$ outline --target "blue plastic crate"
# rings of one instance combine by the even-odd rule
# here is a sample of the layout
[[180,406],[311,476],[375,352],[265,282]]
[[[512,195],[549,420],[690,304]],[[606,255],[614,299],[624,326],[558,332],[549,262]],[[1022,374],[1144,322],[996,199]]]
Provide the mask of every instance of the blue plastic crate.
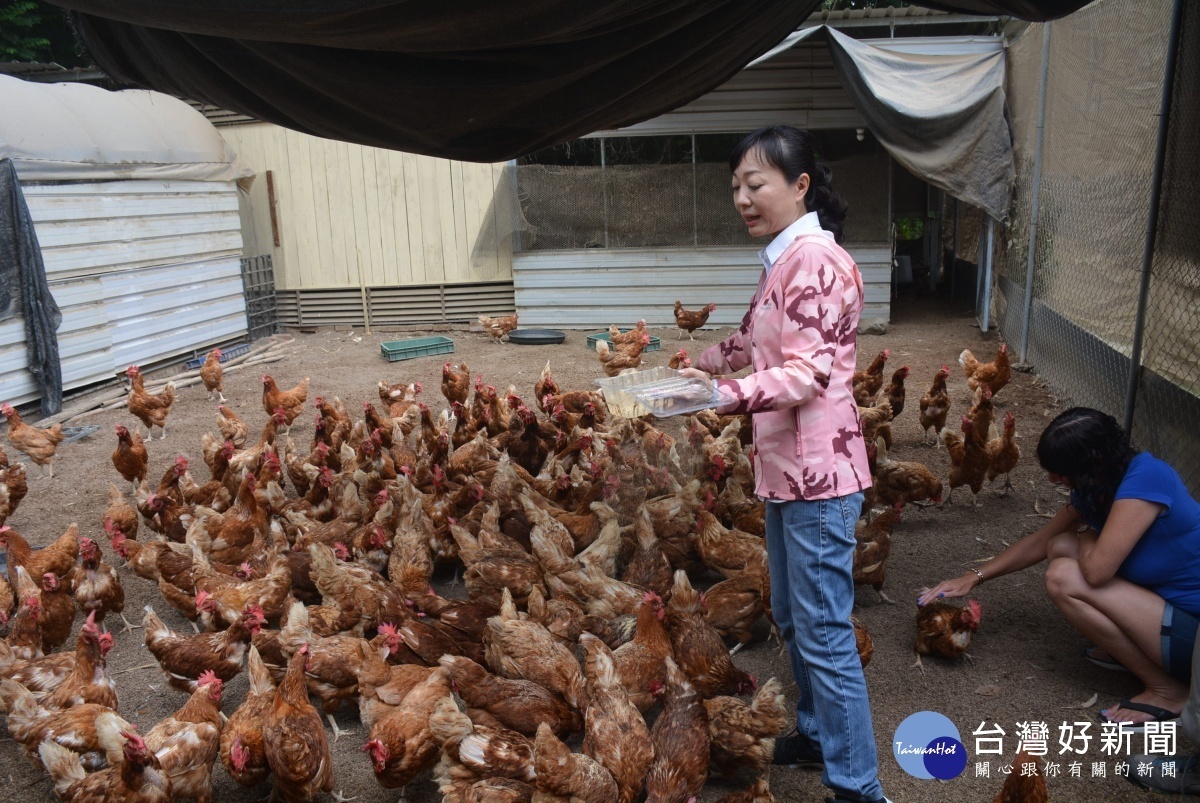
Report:
[[[222,355],[219,362],[224,363],[233,358],[244,355],[250,351],[251,347],[249,343],[241,343],[222,350]],[[210,349],[202,356],[193,358],[184,364],[184,370],[194,370],[200,368],[207,359],[207,354],[212,351]]]
[[[611,345],[611,336],[607,331],[605,332],[588,336],[587,339],[588,350],[595,351],[597,342],[603,340]],[[661,342],[659,338],[651,335],[649,344],[642,350],[646,352],[658,351],[661,347]],[[619,328],[622,333],[631,331],[631,328]]]
[[450,353],[454,353],[454,344],[451,339],[440,336],[429,337],[385,342],[380,344],[381,354],[390,362],[405,360],[421,357]]

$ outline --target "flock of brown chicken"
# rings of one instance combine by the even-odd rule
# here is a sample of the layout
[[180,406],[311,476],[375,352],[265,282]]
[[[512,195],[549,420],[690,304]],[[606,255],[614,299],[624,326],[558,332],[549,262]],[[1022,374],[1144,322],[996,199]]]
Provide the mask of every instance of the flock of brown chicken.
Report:
[[[353,417],[338,399],[315,398],[314,437],[301,448],[289,430],[308,405],[308,380],[285,392],[264,374],[261,432],[222,405],[201,445],[210,480],[199,484],[181,455],[153,487],[147,477],[148,454],[140,432],[119,425],[112,463],[133,491],[133,504],[114,483],[103,523],[114,551],[138,577],[158,585],[163,601],[192,621],[195,632],[172,632],[147,605],[144,641],[171,686],[188,695],[180,709],[143,735],[121,717],[105,657],[114,640],[102,627],[107,614],[125,616],[121,577],[73,526],[49,547],[36,551],[10,527],[0,528],[9,580],[0,579],[0,617],[9,627],[0,645],[0,698],[11,734],[52,777],[62,800],[209,800],[215,762],[245,787],[270,781],[284,801],[309,800],[336,784],[322,713],[339,740],[336,712],[356,708],[364,730],[363,749],[381,787],[400,790],[431,769],[446,801],[690,801],[713,773],[754,783],[723,801],[773,801],[766,778],[776,736],[792,727],[779,681],[760,683],[731,660],[770,620],[763,503],[754,496],[748,419],[702,412],[662,429],[643,419],[609,419],[601,394],[559,389],[547,363],[528,405],[512,385],[502,394],[462,364],[446,363],[440,388],[448,406],[437,416],[420,399],[421,383],[379,384],[379,399]],[[903,411],[906,368],[897,370],[880,401],[886,351],[854,379],[877,482],[858,532],[854,580],[882,590],[892,528],[904,503],[940,502],[941,483],[920,464],[889,461],[890,420]],[[958,441],[943,429],[950,406],[944,367],[920,403],[922,420],[942,432],[958,472],[974,472],[980,442],[995,479],[1017,461],[1010,413],[1003,434],[988,442],[992,397],[1009,379],[1004,347],[991,365],[961,360],[977,396]],[[975,605],[926,607],[918,614],[917,654],[962,655],[980,616]],[[132,366],[129,412],[164,433],[174,388],[150,395]],[[8,406],[10,444],[47,465],[62,432],[29,427]],[[0,469],[0,514],[7,518],[25,493],[24,470],[15,462]],[[466,601],[436,595],[430,578],[439,563],[460,567]],[[227,719],[221,714],[223,686],[245,668],[251,689]],[[219,353],[201,371],[206,389],[221,393]],[[54,652],[70,635],[77,608],[87,618],[73,651]],[[863,665],[870,661],[870,635],[858,625]],[[702,593],[692,583],[718,578]],[[932,627],[932,610],[950,612]],[[644,323],[627,334],[643,341]]]
[[[969,486],[976,506],[984,481],[1005,480],[1004,494],[1012,487],[1007,478],[1019,460],[1013,413],[1006,413],[1002,432],[997,432],[994,422],[993,398],[1011,379],[1012,370],[1005,345],[1000,345],[993,363],[979,363],[968,349],[959,358],[969,389],[974,392],[972,407],[961,418],[961,435],[946,427],[952,402],[947,386],[950,369],[943,364],[919,402],[919,422],[927,437],[932,428],[936,445],[945,444],[950,455],[949,493],[943,501],[943,481],[919,461],[893,461],[889,456],[892,444],[891,422],[905,409],[908,366],[897,369],[884,389],[883,377],[890,350],[881,351],[864,371],[855,372],[853,385],[873,480],[856,533],[857,545],[853,568],[856,584],[871,585],[885,602],[892,602],[883,592],[886,562],[891,552],[893,528],[905,505],[948,504],[955,487]],[[979,625],[982,609],[974,599],[964,607],[936,601],[919,608],[917,616],[916,666],[921,667],[920,656],[933,654],[952,659],[967,655],[971,635]],[[876,505],[886,506],[883,513],[875,514]],[[882,387],[884,397],[876,399]]]

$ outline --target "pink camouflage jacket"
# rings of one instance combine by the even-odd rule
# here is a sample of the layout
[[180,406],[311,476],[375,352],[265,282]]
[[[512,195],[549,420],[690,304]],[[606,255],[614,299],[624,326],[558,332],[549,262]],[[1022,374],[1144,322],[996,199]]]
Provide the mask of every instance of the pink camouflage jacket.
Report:
[[852,392],[852,377],[856,367],[856,333],[864,298],[861,276],[851,257],[828,237],[815,234],[798,236],[761,281],[739,329],[723,342],[702,352],[696,367],[713,374],[731,374],[751,365],[754,372],[742,379],[717,379],[721,397],[718,413],[753,413],[755,470],[758,496],[779,500],[814,500],[846,496],[871,486],[865,445]]

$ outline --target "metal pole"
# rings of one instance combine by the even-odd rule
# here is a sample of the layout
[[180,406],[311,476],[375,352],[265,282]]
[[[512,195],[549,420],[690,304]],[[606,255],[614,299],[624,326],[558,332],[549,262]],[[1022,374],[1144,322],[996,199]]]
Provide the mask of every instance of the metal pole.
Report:
[[1131,434],[1137,393],[1137,388],[1142,366],[1142,350],[1145,328],[1145,321],[1152,271],[1168,134],[1169,130],[1175,72],[1184,5],[1182,0],[1175,0],[1164,69],[1155,157],[1151,181],[1150,203],[1147,219],[1137,309],[1125,406],[1124,426],[1125,432]]
[[933,187],[926,183],[926,194],[923,227],[923,238],[924,258],[929,268],[929,284],[928,289],[931,294],[935,291],[937,278],[937,268],[933,254],[934,250],[932,246],[933,238],[932,212],[933,200]]
[[990,305],[993,264],[995,220],[988,215],[986,231],[986,267],[983,273],[983,284],[982,288],[983,298],[981,312],[981,331],[985,333],[989,331]]
[[1019,363],[1026,363],[1028,351],[1033,293],[1041,176],[1043,153],[1046,101],[1046,93],[1050,47],[1050,23],[1046,23],[1043,27],[1042,54],[1034,171],[1032,187],[1028,252],[1024,300],[1024,316],[1022,324],[1019,354]]
[[606,141],[604,137],[600,137],[601,157],[602,181],[603,211],[604,239],[604,246],[607,250],[609,246],[609,233],[608,210],[606,155]]
[[954,198],[954,228],[952,246],[952,257],[950,267],[950,293],[951,299],[955,299],[956,289],[956,268],[958,249],[959,230],[960,218],[960,210],[959,199]]
[[692,169],[692,190],[693,212],[693,234],[694,246],[698,247],[699,243],[698,230],[698,198],[697,175],[697,160],[696,141],[695,134],[691,134],[691,141]]
[[[519,253],[522,249],[522,229],[516,222],[521,219],[520,206],[519,181],[518,163],[516,159],[508,160],[507,169],[510,175],[510,190],[512,194],[512,212],[513,218],[509,227],[513,233],[512,250]],[[501,239],[500,226],[498,215],[494,214],[493,219],[494,232],[498,244]]]

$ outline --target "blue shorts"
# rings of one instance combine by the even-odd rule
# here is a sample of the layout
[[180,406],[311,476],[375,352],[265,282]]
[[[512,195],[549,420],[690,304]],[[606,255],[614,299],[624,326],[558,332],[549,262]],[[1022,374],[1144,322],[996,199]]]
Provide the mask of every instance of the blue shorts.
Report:
[[1192,657],[1200,619],[1168,602],[1165,605],[1161,629],[1161,645],[1163,668],[1174,678],[1184,684],[1190,683],[1192,672]]

